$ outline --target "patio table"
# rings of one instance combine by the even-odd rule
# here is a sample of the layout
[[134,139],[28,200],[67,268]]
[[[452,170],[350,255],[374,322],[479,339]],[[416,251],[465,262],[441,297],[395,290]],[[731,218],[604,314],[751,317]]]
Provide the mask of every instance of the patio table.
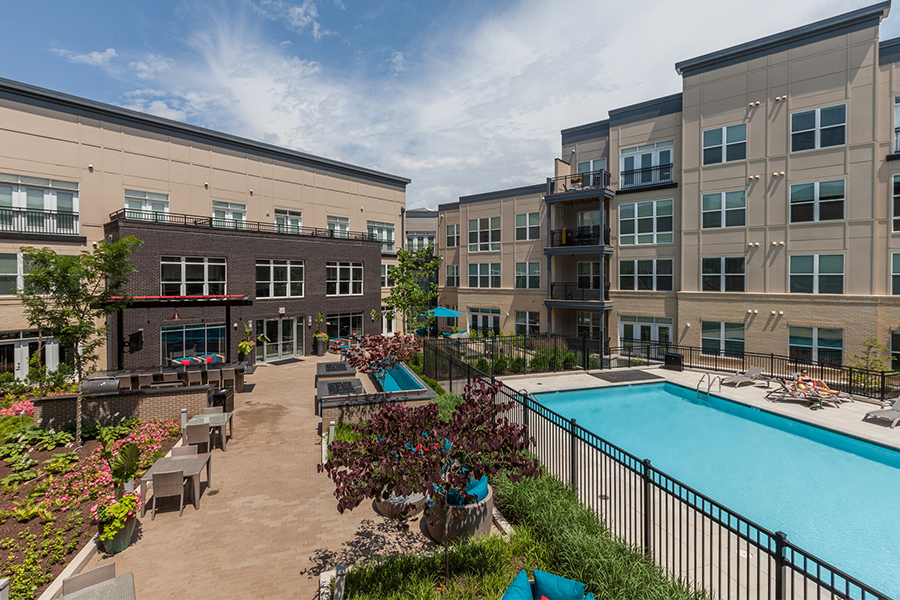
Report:
[[88,587],[66,595],[62,597],[62,600],[136,600],[134,585],[133,573],[129,572],[110,580],[104,581]]
[[204,415],[197,415],[193,417],[188,421],[187,425],[206,424],[211,428],[218,427],[220,431],[220,440],[223,451],[226,451],[226,435],[225,426],[228,425],[229,433],[233,439],[233,426],[232,413],[228,412]]
[[158,472],[183,471],[184,476],[192,480],[192,502],[195,509],[199,511],[200,483],[200,475],[205,465],[207,473],[207,483],[211,488],[211,457],[209,452],[195,455],[171,456],[159,459],[141,478],[141,518],[145,514],[147,498],[146,491],[147,483],[152,483],[153,473]]

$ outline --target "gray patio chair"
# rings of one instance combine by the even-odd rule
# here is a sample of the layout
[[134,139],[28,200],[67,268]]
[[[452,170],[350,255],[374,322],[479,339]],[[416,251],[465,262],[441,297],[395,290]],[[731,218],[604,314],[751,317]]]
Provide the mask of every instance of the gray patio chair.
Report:
[[784,400],[793,401],[797,401],[809,403],[817,401],[821,404],[828,403],[838,408],[841,406],[840,400],[835,397],[830,395],[814,394],[812,390],[806,391],[788,386],[785,380],[778,378],[779,387],[767,393],[765,397],[770,401],[780,401]]
[[179,516],[183,515],[185,483],[183,471],[178,471],[166,472],[153,474],[152,483],[153,492],[151,521],[155,519],[155,515],[157,508],[157,498],[179,496],[179,507],[180,511]]
[[185,444],[190,445],[196,445],[205,444],[207,453],[211,447],[210,444],[210,429],[208,425],[203,423],[192,425],[187,425],[185,429]]
[[202,372],[198,370],[191,370],[184,373],[185,377],[186,386],[202,385]]
[[211,407],[203,408],[203,415],[220,414],[224,413],[223,407],[218,406],[216,407]]
[[187,445],[185,446],[173,447],[171,450],[171,456],[195,456],[198,454],[198,450],[197,446],[193,445]]
[[221,375],[222,377],[221,369],[207,369],[207,383],[214,385],[214,390],[218,390],[222,387],[221,382]]
[[744,383],[753,383],[761,378],[763,371],[763,367],[752,366],[746,370],[743,374],[738,374],[734,376],[726,378],[722,380],[722,384],[732,384],[737,387]]
[[63,597],[67,595],[105,581],[115,579],[115,563],[110,563],[73,576],[63,580],[62,585],[62,591]]
[[235,368],[222,368],[221,373],[222,387],[227,388],[235,388]]
[[900,420],[900,398],[893,403],[892,408],[878,410],[869,412],[864,415],[863,420],[864,421],[870,418],[879,419],[890,421],[890,428],[893,429]]
[[162,382],[175,382],[179,380],[178,373],[176,372],[163,372],[162,375]]
[[131,375],[119,375],[115,377],[118,381],[118,391],[128,391],[132,389],[132,380]]
[[151,385],[153,382],[153,373],[145,373],[143,374],[138,374],[138,389],[151,389]]

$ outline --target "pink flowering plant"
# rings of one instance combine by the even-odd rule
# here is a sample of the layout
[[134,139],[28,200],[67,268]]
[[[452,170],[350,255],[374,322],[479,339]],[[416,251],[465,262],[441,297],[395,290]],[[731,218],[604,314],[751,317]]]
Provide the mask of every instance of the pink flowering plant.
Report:
[[94,520],[101,528],[100,540],[110,540],[127,525],[128,520],[137,516],[137,510],[140,505],[140,495],[138,491],[128,494],[123,494],[120,498],[116,498],[117,495],[106,490],[98,497],[97,502],[91,508],[91,513]]
[[5,416],[13,416],[28,415],[30,416],[34,414],[34,406],[32,401],[28,400],[23,400],[12,404],[10,407],[4,409],[0,409],[0,417]]

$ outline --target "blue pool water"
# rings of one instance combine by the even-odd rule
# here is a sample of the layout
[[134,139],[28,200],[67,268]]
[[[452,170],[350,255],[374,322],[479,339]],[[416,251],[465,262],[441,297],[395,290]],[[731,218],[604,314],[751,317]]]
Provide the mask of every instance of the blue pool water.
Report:
[[392,392],[410,390],[420,390],[425,388],[414,378],[404,365],[399,364],[386,373],[383,381],[382,386],[384,392]]
[[771,531],[784,531],[792,542],[881,592],[900,597],[900,452],[718,398],[698,400],[694,391],[669,383],[536,394],[536,401],[568,418],[576,418],[579,425],[642,459],[649,458],[654,466]]

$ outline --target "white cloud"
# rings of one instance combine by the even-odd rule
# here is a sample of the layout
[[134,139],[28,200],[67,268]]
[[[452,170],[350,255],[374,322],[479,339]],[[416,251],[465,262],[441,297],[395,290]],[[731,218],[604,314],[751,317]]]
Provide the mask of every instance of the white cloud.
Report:
[[152,54],[147,56],[142,60],[130,62],[129,67],[134,70],[136,75],[140,78],[145,79],[151,79],[155,77],[157,73],[169,69],[173,61],[160,55],[154,55]]
[[403,53],[399,52],[394,52],[391,57],[389,62],[391,63],[392,67],[391,66],[393,74],[398,74],[406,69],[406,62]]
[[317,40],[333,33],[322,26],[318,19],[318,9],[315,0],[303,0],[302,4],[296,4],[283,0],[246,0],[252,9],[264,18],[274,21],[281,21],[289,29],[301,33],[310,28],[313,36]]
[[86,64],[101,67],[108,65],[111,59],[117,56],[115,48],[108,48],[102,52],[95,51],[85,54],[79,54],[69,50],[53,48],[52,51],[58,55],[67,59],[71,62],[78,64]]

